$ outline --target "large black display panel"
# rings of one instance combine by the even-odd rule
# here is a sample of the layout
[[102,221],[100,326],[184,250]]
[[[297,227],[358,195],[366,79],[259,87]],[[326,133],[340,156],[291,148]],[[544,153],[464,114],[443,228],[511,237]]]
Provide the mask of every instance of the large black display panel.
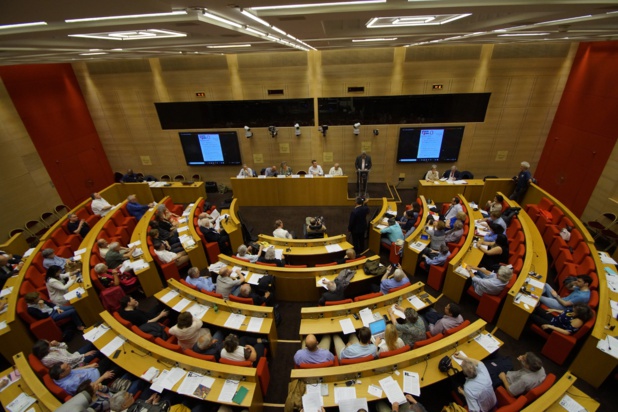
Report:
[[252,100],[236,101],[190,102],[155,103],[156,108],[162,129],[166,130],[173,129],[202,129],[225,128],[241,128],[247,125],[251,127],[266,127],[271,126],[286,127],[292,127],[297,123],[301,126],[314,126],[314,112],[313,99]]
[[185,158],[187,165],[194,166],[241,165],[241,158],[238,141],[237,132],[180,132],[179,135]]
[[403,128],[400,129],[399,141],[397,155],[397,163],[403,163],[438,162],[452,162],[457,161],[459,154],[464,131],[464,126],[456,126],[451,127],[425,127]]
[[377,124],[406,124],[429,123],[453,123],[484,122],[486,112],[490,97],[490,93],[464,93],[462,94],[416,95],[399,96],[318,98],[319,117],[321,125],[352,125],[357,122],[368,125]]

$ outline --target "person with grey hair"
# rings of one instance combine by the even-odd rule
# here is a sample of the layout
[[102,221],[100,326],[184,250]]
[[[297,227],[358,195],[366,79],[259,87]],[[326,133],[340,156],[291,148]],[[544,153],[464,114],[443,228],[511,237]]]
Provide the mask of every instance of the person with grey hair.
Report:
[[388,294],[391,289],[397,288],[405,285],[409,285],[410,281],[402,269],[400,264],[395,265],[397,266],[391,265],[385,273],[381,279],[380,286],[380,291],[384,294]]
[[263,247],[260,243],[258,253],[256,255],[249,253],[248,247],[243,244],[238,247],[237,253],[237,257],[249,260],[250,263],[253,263],[257,262],[262,252]]
[[214,356],[218,362],[220,356],[220,352],[223,346],[223,341],[225,337],[224,333],[219,330],[212,335],[210,329],[206,328],[202,328],[202,332],[196,343],[193,346],[192,351],[205,355],[210,355]]
[[381,236],[381,242],[390,245],[398,240],[404,240],[402,231],[395,218],[390,218],[388,221],[388,226],[380,230]]
[[209,272],[206,270],[206,276],[201,276],[200,270],[196,267],[191,267],[188,271],[185,281],[189,284],[194,286],[201,290],[204,290],[210,292],[215,292],[215,285]]
[[269,263],[273,263],[277,265],[277,267],[284,267],[284,263],[282,259],[277,259],[276,256],[275,248],[273,246],[269,246],[258,259],[258,262]]
[[110,269],[103,263],[95,264],[94,271],[102,285],[106,288],[114,286],[120,286],[126,291],[130,291],[132,286],[138,282],[137,277],[133,272],[121,272],[117,269]]
[[105,260],[107,265],[109,269],[115,269],[122,265],[123,262],[130,259],[131,255],[136,248],[135,245],[125,251],[121,250],[121,246],[119,242],[112,242],[109,246],[109,250],[105,256]]
[[459,351],[452,355],[457,359],[463,360],[461,365],[466,381],[463,387],[458,387],[458,392],[465,397],[469,411],[482,412],[487,412],[493,409],[497,402],[489,372],[486,366],[481,362],[475,359],[469,358]]
[[174,262],[177,267],[181,267],[190,262],[190,258],[185,251],[181,251],[177,253],[176,252],[168,251],[162,242],[156,250],[155,248],[155,253],[162,262],[167,263]]
[[25,262],[21,261],[16,265],[9,264],[10,259],[9,255],[4,254],[0,254],[0,289],[4,286],[5,282],[11,277],[18,274]]
[[293,174],[292,168],[288,166],[287,162],[286,161],[282,161],[280,165],[280,174],[285,176],[289,176]]
[[542,361],[534,352],[527,352],[517,357],[517,359],[521,364],[522,368],[516,371],[510,369],[500,371],[498,375],[498,380],[504,387],[511,396],[516,397],[523,394],[540,385],[545,380],[546,376]]
[[241,169],[237,177],[253,177],[254,175],[254,173],[252,169],[247,166],[247,164],[243,164]]
[[463,235],[464,224],[460,219],[456,220],[451,229],[445,232],[444,242],[449,243],[458,243]]
[[480,296],[484,294],[495,295],[499,295],[510,281],[513,274],[512,266],[500,266],[497,273],[490,271],[486,269],[473,266],[468,266],[468,268],[475,292]]
[[226,254],[224,255],[232,256],[233,254],[230,244],[230,240],[229,236],[225,231],[221,225],[217,230],[209,218],[203,218],[198,220],[199,229],[207,243],[211,243],[216,242],[218,245],[221,253]]
[[450,251],[446,243],[441,243],[439,247],[439,251],[437,255],[433,254],[427,255],[423,255],[423,257],[427,266],[440,266],[444,264],[448,259],[449,254],[450,256]]
[[431,169],[427,172],[425,176],[425,180],[430,182],[435,181],[439,181],[440,179],[440,175],[437,169],[437,165],[433,164],[431,167]]
[[508,198],[520,204],[529,186],[533,181],[532,176],[529,170],[531,165],[526,161],[520,162],[520,171],[518,175],[513,177],[513,179],[515,182],[515,188],[513,192]]
[[97,191],[91,194],[92,201],[90,206],[92,210],[93,214],[103,217],[112,210],[113,206],[107,201],[103,198],[101,196]]
[[339,164],[340,163],[335,163],[333,167],[329,170],[329,175],[332,176],[343,176],[343,171]]
[[416,341],[426,339],[426,328],[422,318],[419,315],[414,309],[409,307],[404,310],[401,306],[395,304],[395,309],[404,312],[405,320],[404,324],[397,321],[398,317],[395,313],[392,306],[387,310],[391,321],[395,326],[405,344],[412,347]]
[[79,219],[77,215],[73,213],[69,213],[67,217],[68,222],[67,223],[67,228],[70,233],[74,234],[79,235],[84,239],[90,231],[90,227],[87,222],[83,219]]
[[216,286],[216,291],[222,295],[224,299],[228,298],[230,294],[237,296],[239,292],[240,285],[245,282],[245,278],[243,274],[237,269],[233,271],[229,267],[225,266],[226,267],[221,268],[217,277]]
[[323,284],[326,286],[327,290],[323,293],[318,302],[319,306],[324,306],[326,301],[338,301],[344,299],[344,295],[345,289],[341,285],[334,281],[327,279],[323,279]]
[[49,269],[49,267],[53,266],[57,266],[61,267],[64,272],[66,266],[70,259],[61,258],[63,257],[56,256],[54,249],[50,248],[46,248],[41,251],[42,257],[43,255],[43,260],[42,264],[45,269]]
[[127,212],[132,216],[138,221],[139,221],[150,207],[153,207],[157,204],[153,202],[147,205],[143,205],[138,202],[135,193],[127,197],[128,201],[126,205]]

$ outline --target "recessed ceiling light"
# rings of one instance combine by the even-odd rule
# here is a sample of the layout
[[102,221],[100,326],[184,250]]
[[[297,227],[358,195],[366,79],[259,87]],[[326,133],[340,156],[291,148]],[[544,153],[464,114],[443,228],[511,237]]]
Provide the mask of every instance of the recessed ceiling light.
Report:
[[396,38],[369,38],[367,39],[355,39],[351,41],[354,42],[368,42],[387,41],[393,41],[398,39]]
[[382,28],[425,26],[443,25],[459,19],[467,17],[471,15],[471,13],[465,13],[463,14],[428,15],[416,16],[382,17],[375,17],[369,20],[366,24],[366,28]]
[[5,29],[9,29],[25,27],[47,25],[47,23],[43,21],[39,22],[19,23],[14,24],[2,25],[0,25],[0,30]]
[[584,19],[591,17],[593,16],[591,15],[584,15],[586,16],[581,16],[569,18],[554,20],[537,23],[533,24],[536,26],[537,25],[542,25],[560,22],[570,21]]
[[345,6],[354,5],[377,4],[382,3],[386,3],[386,0],[356,0],[358,1],[336,2],[319,3],[307,4],[293,4],[287,5],[269,6],[265,6],[251,7],[250,10],[265,10],[288,9],[303,8],[322,7]]
[[99,55],[103,55],[108,54],[105,52],[90,52],[86,53],[81,53],[78,55],[85,56]]
[[241,8],[241,13],[246,16],[259,23],[267,27],[271,27],[271,25],[269,23],[255,15],[255,14],[249,12],[249,11],[242,9]]
[[551,34],[546,32],[544,33],[513,33],[501,34],[497,36],[499,37],[510,37],[529,36],[541,36]]
[[250,27],[245,27],[245,30],[251,33],[262,36],[266,36],[266,33],[256,30]]
[[187,37],[186,33],[175,32],[169,30],[149,29],[147,30],[131,31],[109,32],[82,34],[72,34],[67,36],[72,37],[87,38],[109,40],[136,40],[162,38]]
[[237,45],[218,45],[207,46],[205,47],[213,49],[222,48],[242,48],[251,47],[251,44],[239,44]]
[[223,18],[205,11],[204,10],[203,15],[203,16],[232,26],[235,27],[242,28],[242,25],[240,24],[225,18]]
[[154,17],[159,17],[179,15],[185,15],[188,13],[183,10],[181,11],[177,11],[161,13],[140,14],[130,15],[111,16],[99,17],[86,18],[74,19],[66,19],[65,22],[68,23],[86,22],[93,21],[109,20],[124,19],[145,18]]

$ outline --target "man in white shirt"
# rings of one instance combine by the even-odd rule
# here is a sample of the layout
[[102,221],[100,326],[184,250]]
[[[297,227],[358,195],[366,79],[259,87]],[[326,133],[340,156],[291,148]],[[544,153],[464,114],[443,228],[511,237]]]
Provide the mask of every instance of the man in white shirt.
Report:
[[245,164],[243,164],[243,166],[239,173],[237,177],[253,177],[253,170],[250,168]]
[[308,173],[314,176],[323,176],[323,171],[320,165],[318,165],[316,160],[312,160],[312,166],[308,168]]
[[164,243],[162,242],[159,247],[155,252],[159,258],[162,262],[167,263],[174,262],[178,267],[182,266],[189,261],[189,256],[184,251],[177,253],[172,252],[167,250]]
[[91,198],[93,199],[91,203],[91,208],[94,214],[103,217],[111,210],[113,206],[103,198],[102,198],[100,194],[95,192],[91,194]]
[[460,199],[458,197],[454,197],[451,202],[451,203],[444,216],[444,221],[449,223],[451,219],[457,216],[458,213],[463,212],[463,209],[460,203]]
[[273,232],[273,236],[277,238],[292,239],[293,235],[288,232],[287,230],[283,229],[283,224],[282,220],[276,220],[275,225],[275,229]]
[[337,163],[335,163],[333,167],[330,169],[329,174],[329,175],[334,176],[343,176],[343,171],[339,164]]
[[464,355],[460,352],[457,352],[452,356],[463,361],[461,366],[463,373],[466,378],[466,382],[463,386],[458,388],[458,392],[465,396],[469,412],[487,412],[493,409],[497,402],[497,400],[494,392],[490,375],[485,365],[481,362],[475,359],[469,358]]

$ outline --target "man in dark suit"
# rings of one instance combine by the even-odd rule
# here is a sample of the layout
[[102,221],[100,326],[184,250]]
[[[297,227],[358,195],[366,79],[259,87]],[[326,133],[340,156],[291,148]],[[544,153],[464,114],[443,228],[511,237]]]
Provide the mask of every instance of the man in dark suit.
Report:
[[367,216],[369,213],[369,208],[367,207],[363,198],[360,197],[356,199],[356,205],[350,215],[348,229],[351,234],[355,251],[358,256],[364,252],[365,234],[367,230]]
[[460,173],[457,169],[456,165],[453,165],[450,169],[444,172],[443,177],[449,180],[460,180]]
[[358,186],[359,195],[366,193],[366,188],[368,176],[368,172],[372,166],[371,158],[364,150],[356,159],[355,164],[355,168],[357,172]]

